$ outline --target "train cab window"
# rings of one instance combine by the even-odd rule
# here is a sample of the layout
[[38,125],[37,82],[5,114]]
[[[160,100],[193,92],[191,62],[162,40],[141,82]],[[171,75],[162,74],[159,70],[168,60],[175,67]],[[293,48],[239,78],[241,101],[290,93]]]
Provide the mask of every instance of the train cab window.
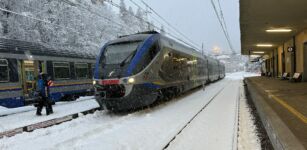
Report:
[[54,75],[55,79],[61,80],[62,79],[69,79],[70,77],[70,66],[68,62],[55,62],[53,63],[54,71]]
[[85,79],[83,78],[88,78],[88,64],[84,63],[76,63],[75,66],[76,75],[78,79],[83,79],[81,78]]
[[5,59],[0,59],[0,82],[8,82],[9,80],[9,72],[8,61]]
[[138,73],[148,66],[152,61],[155,57],[159,51],[160,50],[158,44],[158,42],[157,42],[155,43],[154,43],[142,57],[140,63],[138,63],[138,64],[135,70],[134,69],[134,74]]
[[107,65],[121,64],[124,62],[129,62],[133,57],[136,52],[138,47],[142,42],[143,41],[136,41],[132,42],[118,43],[107,46],[106,51],[105,49],[104,56],[103,55],[101,59],[103,59],[103,63],[107,64]]

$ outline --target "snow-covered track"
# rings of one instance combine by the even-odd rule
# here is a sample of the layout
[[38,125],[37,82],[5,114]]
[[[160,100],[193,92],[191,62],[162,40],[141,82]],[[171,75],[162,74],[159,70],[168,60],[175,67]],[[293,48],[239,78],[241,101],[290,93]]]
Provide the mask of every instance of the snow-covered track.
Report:
[[45,128],[60,124],[65,122],[70,121],[79,117],[81,113],[83,115],[91,114],[100,109],[98,106],[97,108],[95,108],[88,110],[77,113],[76,113],[61,117],[49,120],[36,123],[21,127],[6,131],[2,132],[0,132],[0,139],[4,137],[11,137],[17,134],[19,134],[25,132],[31,132],[38,129]]
[[217,92],[202,108],[186,123],[177,133],[178,134],[174,135],[172,139],[164,146],[163,150],[168,148],[168,147],[172,141],[174,141],[179,134],[195,119],[207,106],[210,105],[211,102],[223,91],[226,86],[225,86]]
[[[6,116],[19,114],[32,111],[36,109],[37,108],[33,106],[33,108],[25,109],[18,111],[14,111],[10,112],[0,113],[0,118],[2,117],[6,117]],[[87,98],[86,98],[76,101],[66,102],[62,103],[58,103],[55,105],[70,105],[74,103],[78,103],[79,102],[94,99],[91,97]]]

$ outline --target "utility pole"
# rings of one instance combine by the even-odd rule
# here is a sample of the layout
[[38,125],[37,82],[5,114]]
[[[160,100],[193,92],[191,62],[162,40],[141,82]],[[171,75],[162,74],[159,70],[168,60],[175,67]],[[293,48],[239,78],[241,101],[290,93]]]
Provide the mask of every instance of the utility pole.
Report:
[[203,43],[202,44],[202,55],[204,56]]

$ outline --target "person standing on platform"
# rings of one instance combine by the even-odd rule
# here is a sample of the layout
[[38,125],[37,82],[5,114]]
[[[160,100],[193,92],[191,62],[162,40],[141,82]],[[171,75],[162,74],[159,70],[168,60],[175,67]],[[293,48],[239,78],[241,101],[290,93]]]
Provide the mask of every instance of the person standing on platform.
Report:
[[50,95],[49,93],[49,89],[47,77],[47,74],[40,74],[38,78],[38,91],[41,98],[38,103],[37,108],[36,116],[37,114],[38,116],[42,115],[41,112],[44,106],[46,107],[46,115],[53,113],[53,111],[51,103],[49,100]]

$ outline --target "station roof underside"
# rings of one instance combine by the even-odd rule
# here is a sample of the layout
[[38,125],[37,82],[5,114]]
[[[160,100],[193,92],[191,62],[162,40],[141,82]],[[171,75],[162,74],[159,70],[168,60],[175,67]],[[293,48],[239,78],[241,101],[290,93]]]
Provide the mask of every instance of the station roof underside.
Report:
[[[307,28],[307,0],[240,0],[240,18],[241,40],[241,54],[246,55],[252,54],[253,51],[261,51],[268,52],[275,49],[278,46],[289,40],[294,36],[303,30]],[[285,28],[293,30],[287,33],[267,33],[266,30],[269,29]],[[267,48],[261,47],[257,47],[256,44],[271,44],[274,46]]]

